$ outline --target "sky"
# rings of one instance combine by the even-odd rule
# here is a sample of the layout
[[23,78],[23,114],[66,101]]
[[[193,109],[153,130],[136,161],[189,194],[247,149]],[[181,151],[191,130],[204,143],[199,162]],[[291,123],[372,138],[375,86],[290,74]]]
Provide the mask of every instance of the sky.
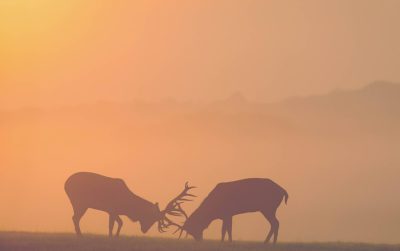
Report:
[[[124,179],[134,192],[163,206],[180,191],[187,180],[198,187],[199,199],[186,207],[190,213],[218,182],[250,177],[268,177],[285,187],[291,195],[287,206],[281,206],[279,213],[282,241],[351,241],[399,243],[398,234],[400,204],[392,191],[398,191],[399,141],[396,88],[361,99],[371,89],[388,88],[385,84],[363,89],[367,84],[379,80],[400,82],[400,30],[400,1],[395,0],[211,1],[184,1],[0,0],[0,195],[3,199],[1,205],[0,230],[72,232],[71,208],[63,190],[64,181],[74,172],[90,171]],[[235,217],[234,239],[264,240],[268,226],[260,214]],[[332,96],[315,98],[322,103],[306,102],[297,110],[286,103],[269,106],[256,102],[275,102],[294,96],[304,96],[328,93],[338,89],[355,89],[355,93],[332,92]],[[90,211],[82,224],[83,232],[107,233],[107,219],[105,214]],[[239,92],[252,102],[246,103],[212,103]],[[138,225],[125,220],[123,234],[139,234]],[[206,237],[219,238],[218,222],[207,232]],[[157,105],[126,106],[136,100],[148,101]],[[40,106],[43,110],[23,109]],[[286,112],[293,117],[280,118]],[[158,102],[173,99],[181,102]],[[331,100],[339,100],[330,107]]]
[[32,106],[49,106],[66,104],[93,103],[101,100],[123,102],[130,102],[135,99],[153,101],[168,99],[203,101],[222,99],[238,91],[250,99],[260,101],[274,101],[292,96],[322,93],[335,89],[360,87],[376,80],[400,81],[398,67],[400,59],[400,34],[398,30],[400,2],[395,0],[309,1],[102,1],[2,0],[0,6],[0,106],[4,109]]

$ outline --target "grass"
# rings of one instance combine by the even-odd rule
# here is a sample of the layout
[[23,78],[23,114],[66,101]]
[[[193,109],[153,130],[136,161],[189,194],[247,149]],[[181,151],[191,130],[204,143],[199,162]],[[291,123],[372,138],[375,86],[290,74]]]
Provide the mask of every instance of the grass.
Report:
[[280,243],[275,246],[267,245],[257,242],[247,242],[239,241],[231,243],[221,243],[218,241],[213,241],[195,242],[191,240],[182,240],[162,238],[138,237],[133,237],[123,236],[117,239],[109,239],[108,237],[99,235],[86,235],[82,238],[78,238],[73,234],[44,233],[6,232],[0,232],[0,251],[65,251],[69,250],[74,251],[170,251],[233,251],[256,251],[260,250],[287,251],[373,251],[377,250],[382,251],[400,251],[400,245],[369,244],[353,243]]

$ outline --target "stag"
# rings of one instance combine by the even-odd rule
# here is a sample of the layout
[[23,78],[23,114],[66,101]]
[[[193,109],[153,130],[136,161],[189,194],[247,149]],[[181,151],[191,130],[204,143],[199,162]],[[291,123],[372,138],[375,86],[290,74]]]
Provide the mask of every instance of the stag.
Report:
[[182,227],[170,220],[167,216],[183,216],[187,217],[186,213],[182,210],[181,204],[186,201],[191,201],[190,197],[196,197],[188,192],[190,189],[195,188],[186,183],[184,189],[179,195],[169,202],[164,210],[159,209],[158,203],[152,203],[138,196],[132,192],[130,190],[122,179],[112,178],[93,173],[85,172],[80,172],[74,174],[68,178],[65,184],[65,189],[73,208],[74,213],[72,218],[75,228],[76,234],[81,237],[81,232],[79,224],[81,219],[87,210],[91,208],[109,213],[109,236],[112,237],[115,221],[118,225],[116,236],[119,236],[123,223],[120,216],[127,216],[131,221],[135,222],[139,221],[142,233],[146,233],[154,223],[158,222],[158,230],[163,233],[171,226],[176,226],[178,231]]
[[191,235],[198,241],[203,240],[203,231],[216,219],[220,219],[223,221],[222,228],[222,234],[221,241],[224,241],[226,233],[228,233],[229,241],[232,242],[232,216],[250,212],[261,212],[271,225],[271,228],[264,242],[268,244],[273,234],[274,238],[272,242],[276,243],[278,236],[279,222],[276,216],[277,209],[284,198],[286,204],[288,199],[288,194],[284,189],[274,182],[268,179],[256,178],[250,178],[231,182],[219,183],[209,194],[200,205],[185,222],[181,230],[184,230]]

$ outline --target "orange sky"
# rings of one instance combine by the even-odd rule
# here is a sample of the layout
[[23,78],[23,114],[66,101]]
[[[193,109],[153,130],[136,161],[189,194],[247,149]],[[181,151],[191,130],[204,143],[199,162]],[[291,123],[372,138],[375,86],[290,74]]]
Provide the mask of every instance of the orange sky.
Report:
[[130,101],[134,99],[157,100],[171,97],[180,100],[210,100],[223,98],[236,91],[241,91],[250,98],[256,100],[276,100],[290,96],[324,92],[341,87],[356,87],[375,80],[399,81],[400,37],[398,30],[400,2],[395,0],[375,1],[261,1],[196,1],[85,1],[20,0],[16,1],[0,1],[0,107],[10,108],[31,105],[90,103],[100,100]]
[[[295,127],[299,121],[282,122],[266,110],[223,112],[211,105],[177,108],[172,101],[164,110],[162,106],[132,108],[122,105],[137,99],[155,102],[170,98],[182,101],[211,101],[223,99],[239,90],[251,101],[274,101],[293,96],[328,92],[337,88],[357,88],[375,80],[400,81],[400,31],[400,0],[277,1],[160,1],[0,0],[0,181],[1,210],[0,230],[72,231],[71,209],[62,188],[65,179],[74,172],[85,170],[123,178],[136,193],[163,205],[180,190],[186,179],[199,186],[200,200],[187,207],[190,212],[217,182],[256,176],[272,178],[286,188],[291,196],[288,206],[281,209],[282,239],[292,241],[353,241],[398,242],[399,205],[391,191],[397,190],[400,160],[397,151],[400,133],[360,130],[361,121],[350,125],[345,136],[335,130],[346,124],[342,121],[322,124],[328,127],[320,131]],[[267,228],[261,216],[239,216],[241,228],[233,231],[238,239],[263,239]],[[106,234],[107,220],[105,215],[91,212],[82,224],[82,230]],[[139,227],[126,221],[123,234],[138,234]],[[1,111],[22,107],[44,107],[45,111],[28,109],[7,113]],[[216,238],[220,232],[215,224],[206,236]],[[365,193],[364,187],[370,187],[373,192]],[[165,181],[165,177],[172,178],[172,185]],[[371,198],[377,202],[370,205]],[[112,101],[116,104],[98,101]]]

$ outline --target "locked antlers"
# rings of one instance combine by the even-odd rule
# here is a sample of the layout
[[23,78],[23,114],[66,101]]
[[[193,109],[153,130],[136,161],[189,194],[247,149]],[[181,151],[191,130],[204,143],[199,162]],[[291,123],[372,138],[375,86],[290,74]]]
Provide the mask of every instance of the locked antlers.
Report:
[[175,223],[168,218],[167,215],[176,216],[178,217],[181,216],[185,217],[185,221],[188,217],[188,216],[181,206],[181,204],[187,201],[191,201],[193,200],[187,197],[196,197],[195,195],[188,193],[189,190],[195,188],[194,186],[189,186],[187,181],[186,181],[184,190],[176,197],[167,204],[166,208],[162,211],[163,217],[159,220],[158,224],[158,228],[159,232],[165,232],[170,226],[174,226],[178,228],[177,229],[174,233],[174,234],[180,230],[181,230],[179,237],[180,238],[183,231],[183,229],[181,225]]

